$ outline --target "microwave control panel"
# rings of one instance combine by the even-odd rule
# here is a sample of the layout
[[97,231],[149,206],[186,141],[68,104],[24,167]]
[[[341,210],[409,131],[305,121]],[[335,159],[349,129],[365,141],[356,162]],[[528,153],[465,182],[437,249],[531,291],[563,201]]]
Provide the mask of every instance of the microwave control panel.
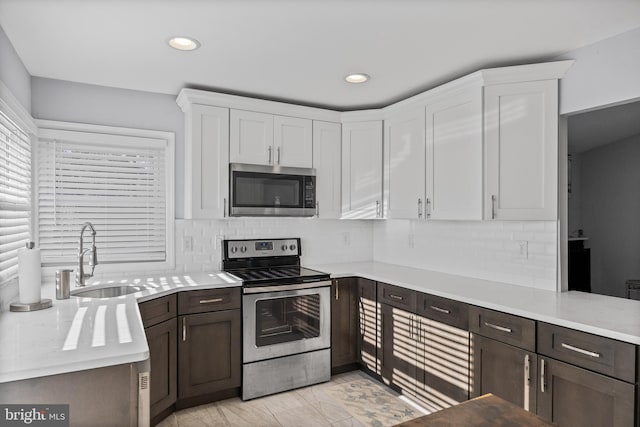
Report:
[[304,176],[304,208],[315,208],[316,204],[315,180],[315,176]]

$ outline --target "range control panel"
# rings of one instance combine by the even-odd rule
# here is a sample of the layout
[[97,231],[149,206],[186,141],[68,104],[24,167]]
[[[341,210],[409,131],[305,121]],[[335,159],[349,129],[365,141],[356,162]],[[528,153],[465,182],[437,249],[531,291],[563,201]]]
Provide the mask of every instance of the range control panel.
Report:
[[270,239],[248,240],[225,240],[225,258],[230,259],[267,257],[288,256],[300,256],[300,238],[290,238],[286,239]]

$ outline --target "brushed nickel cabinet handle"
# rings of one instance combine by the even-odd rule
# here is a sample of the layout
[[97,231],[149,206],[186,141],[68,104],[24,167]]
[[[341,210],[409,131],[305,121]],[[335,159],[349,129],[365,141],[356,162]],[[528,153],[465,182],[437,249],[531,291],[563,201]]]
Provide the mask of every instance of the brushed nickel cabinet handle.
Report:
[[316,217],[320,218],[319,217],[319,201],[316,201]]
[[183,317],[182,320],[182,341],[185,342],[187,337],[186,324],[186,317]]
[[268,164],[272,164],[272,148],[270,145],[268,148]]
[[402,301],[404,298],[401,296],[393,294],[389,294],[389,297],[394,299]]
[[223,218],[226,218],[227,216],[227,198],[224,198],[223,201]]
[[426,201],[426,218],[429,219],[430,219],[431,215],[431,202],[430,198],[427,198]]
[[561,347],[581,354],[596,358],[600,358],[601,356],[599,353],[590,351],[564,343],[561,343]]
[[529,404],[530,392],[529,390],[530,386],[530,356],[527,354],[524,359],[524,409],[528,411],[530,410]]
[[502,332],[511,333],[513,332],[511,328],[509,328],[497,325],[492,323],[486,322],[484,322],[484,325],[488,327]]
[[418,198],[418,219],[421,219],[422,217],[422,199],[420,198]]
[[430,308],[435,311],[445,314],[450,314],[450,310],[445,309],[435,306],[431,305]]
[[276,162],[278,163],[276,164],[280,164],[280,147],[277,147],[276,150],[277,158]]
[[376,218],[380,218],[380,204],[379,200],[376,200]]
[[540,379],[541,384],[540,387],[541,392],[544,393],[545,391],[545,376],[546,378],[545,371],[545,363],[544,359],[541,359]]
[[223,298],[212,298],[214,299],[210,299],[200,300],[199,303],[202,304],[206,304],[222,302],[223,300]]
[[495,219],[496,217],[496,212],[495,208],[497,199],[497,196],[495,195],[491,195],[491,219]]
[[339,281],[335,281],[335,300],[339,300]]

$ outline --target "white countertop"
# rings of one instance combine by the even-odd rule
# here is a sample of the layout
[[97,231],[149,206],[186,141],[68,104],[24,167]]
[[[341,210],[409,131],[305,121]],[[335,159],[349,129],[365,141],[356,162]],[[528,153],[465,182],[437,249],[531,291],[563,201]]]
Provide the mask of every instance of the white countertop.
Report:
[[[96,299],[72,297],[66,300],[56,300],[54,286],[43,286],[42,297],[53,299],[53,307],[42,311],[19,313],[4,311],[0,313],[0,383],[120,364],[140,362],[149,358],[149,352],[137,303],[184,290],[241,286],[240,282],[223,272],[186,274],[157,274],[137,277],[105,279],[88,284],[96,287],[113,286],[120,282],[144,284],[148,290],[116,298]],[[578,292],[557,293],[484,280],[376,262],[328,264],[307,267],[330,273],[334,278],[356,276],[392,284],[480,306],[640,345],[640,301],[636,301]]]
[[112,286],[121,282],[143,284],[149,289],[122,297],[101,299],[72,297],[65,300],[55,300],[55,286],[46,284],[42,289],[42,297],[52,299],[53,307],[43,310],[31,312],[17,312],[1,311],[0,316],[0,383],[134,362],[148,360],[149,352],[142,322],[138,308],[138,303],[183,290],[203,289],[240,286],[240,282],[223,272],[188,274],[154,274],[137,277],[106,279],[89,283],[86,288]]
[[333,278],[356,276],[400,286],[419,291],[456,300],[475,305],[578,330],[634,344],[640,345],[640,302],[626,299],[574,291],[559,293],[478,279],[376,262],[315,265],[307,267],[330,273]]

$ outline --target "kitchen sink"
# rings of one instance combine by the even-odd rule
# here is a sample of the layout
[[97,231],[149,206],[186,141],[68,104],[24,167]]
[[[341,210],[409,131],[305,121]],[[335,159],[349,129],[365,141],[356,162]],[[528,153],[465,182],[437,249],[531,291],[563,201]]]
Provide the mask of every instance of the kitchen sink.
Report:
[[122,296],[137,292],[143,291],[147,289],[145,286],[137,285],[126,285],[122,286],[107,287],[96,289],[88,289],[76,290],[71,293],[71,296],[89,298],[109,298]]

